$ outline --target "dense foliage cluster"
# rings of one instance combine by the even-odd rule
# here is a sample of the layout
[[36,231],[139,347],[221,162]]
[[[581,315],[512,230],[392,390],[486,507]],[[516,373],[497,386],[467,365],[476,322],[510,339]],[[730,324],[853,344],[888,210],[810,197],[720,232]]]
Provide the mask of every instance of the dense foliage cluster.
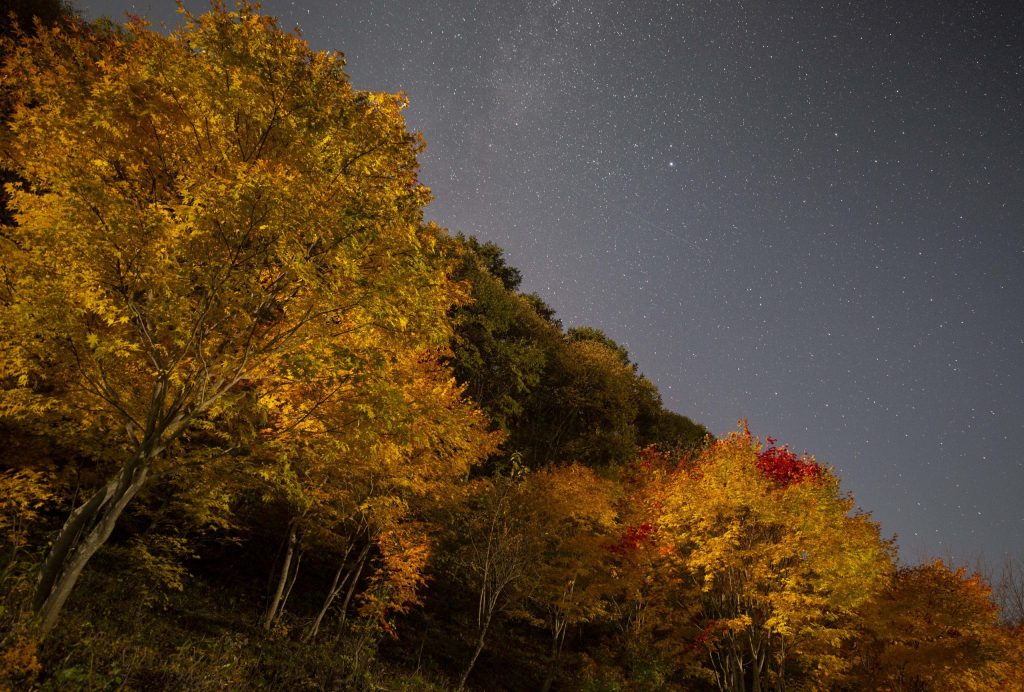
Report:
[[[716,441],[701,425],[664,408],[659,393],[621,346],[593,327],[564,328],[540,297],[520,292],[521,276],[497,247],[423,222],[429,192],[416,179],[420,138],[405,131],[402,97],[353,89],[340,55],[317,53],[246,3],[231,11],[219,3],[168,37],[137,23],[87,25],[56,1],[24,5],[3,25],[0,148],[5,186],[0,236],[0,687],[32,689],[833,689],[1021,689],[1023,646],[1019,607],[1003,620],[983,579],[937,562],[907,568],[826,466],[742,429]],[[1024,591],[1011,568],[1000,592],[1011,607]]]
[[801,458],[785,446],[781,447],[774,446],[776,441],[772,438],[768,438],[767,443],[771,446],[757,454],[757,468],[766,476],[779,485],[788,486],[796,483],[816,481],[822,479],[823,468],[812,459]]

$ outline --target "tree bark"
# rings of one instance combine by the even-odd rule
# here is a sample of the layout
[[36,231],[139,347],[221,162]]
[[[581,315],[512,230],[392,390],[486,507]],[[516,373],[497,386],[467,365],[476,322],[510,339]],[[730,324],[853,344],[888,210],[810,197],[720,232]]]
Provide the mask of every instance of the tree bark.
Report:
[[554,682],[558,668],[558,663],[564,639],[565,630],[564,627],[554,635],[547,668],[540,692],[549,692]]
[[[189,421],[220,397],[232,384],[218,384],[210,395],[186,413],[182,399],[167,405],[167,381],[163,377],[153,385],[145,432],[138,441],[135,451],[110,480],[70,514],[55,539],[41,568],[32,601],[33,621],[36,636],[41,641],[52,631],[60,613],[89,560],[109,538],[119,518],[129,503],[146,483],[153,460],[162,453],[168,444],[184,431]],[[132,428],[128,425],[129,436],[135,439]]]
[[[353,570],[349,570],[343,581],[341,577],[345,570],[347,559],[352,547],[350,544],[340,562],[322,606],[310,628],[304,638],[304,642],[308,643],[314,639],[318,633],[320,627],[330,607],[347,584],[349,579],[353,574]],[[369,547],[368,545],[364,548],[364,552],[368,551]],[[362,561],[362,552],[360,557],[357,561]]]
[[88,561],[108,539],[125,508],[146,482],[152,458],[161,450],[144,444],[113,478],[71,513],[58,534],[40,571],[32,603],[35,631],[41,641],[53,628],[62,609]]
[[304,555],[304,551],[300,548],[295,559],[295,565],[288,584],[278,609],[277,619],[279,619],[285,610],[298,575],[301,565],[301,561]]
[[350,602],[354,594],[356,586],[366,563],[370,548],[370,542],[368,541],[359,556],[355,570],[340,609],[341,611],[340,624],[343,628],[347,619],[347,615]]
[[292,559],[297,542],[297,528],[294,520],[290,524],[286,551],[276,589],[269,603],[263,622],[263,630],[269,632],[277,619],[282,604],[283,596],[290,575]]

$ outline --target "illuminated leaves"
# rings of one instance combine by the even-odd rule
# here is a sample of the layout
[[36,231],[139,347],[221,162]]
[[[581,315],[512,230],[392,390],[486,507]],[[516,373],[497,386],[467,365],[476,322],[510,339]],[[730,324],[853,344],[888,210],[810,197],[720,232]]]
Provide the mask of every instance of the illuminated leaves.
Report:
[[973,690],[1009,689],[1008,684],[1018,682],[1021,665],[1019,643],[1013,643],[1014,633],[999,627],[997,606],[991,601],[991,589],[978,574],[968,575],[964,568],[952,570],[939,560],[918,566],[899,569],[888,586],[860,610],[862,633],[857,645],[859,663],[856,671],[858,684],[872,688],[954,689]]
[[368,497],[417,497],[461,474],[495,443],[438,360],[452,335],[446,312],[463,297],[432,250],[440,231],[421,222],[429,192],[418,184],[416,156],[423,143],[404,129],[404,97],[353,90],[338,54],[317,53],[245,2],[231,12],[219,3],[205,16],[185,15],[185,25],[168,38],[138,22],[99,38],[83,26],[46,32],[14,49],[2,85],[19,99],[0,137],[0,161],[27,181],[10,194],[16,222],[0,240],[0,266],[5,280],[0,320],[5,381],[18,383],[0,392],[5,415],[36,415],[43,406],[58,406],[67,421],[121,446],[116,472],[70,521],[53,546],[37,596],[47,629],[82,566],[110,534],[114,523],[160,458],[172,472],[181,457],[221,461],[192,447],[245,445],[252,454],[231,457],[307,517],[344,517]]
[[805,457],[799,457],[786,446],[778,447],[774,445],[775,441],[768,437],[768,444],[773,445],[757,453],[757,467],[760,472],[777,484],[785,486],[797,483],[814,481],[819,479],[823,476],[824,470],[813,458]]
[[851,502],[838,493],[838,482],[818,465],[777,446],[761,453],[756,438],[736,433],[713,444],[690,468],[682,467],[667,478],[658,525],[659,539],[671,552],[671,562],[678,574],[691,582],[694,588],[679,597],[695,599],[700,606],[695,641],[703,645],[718,683],[730,689],[752,674],[767,684],[800,674],[820,685],[836,677],[843,668],[839,646],[851,634],[847,620],[853,608],[869,597],[890,565],[889,550],[879,539],[876,526],[861,515],[850,516]]
[[0,471],[0,537],[15,550],[25,546],[29,527],[36,521],[41,510],[54,500],[50,479],[42,473],[28,469]]

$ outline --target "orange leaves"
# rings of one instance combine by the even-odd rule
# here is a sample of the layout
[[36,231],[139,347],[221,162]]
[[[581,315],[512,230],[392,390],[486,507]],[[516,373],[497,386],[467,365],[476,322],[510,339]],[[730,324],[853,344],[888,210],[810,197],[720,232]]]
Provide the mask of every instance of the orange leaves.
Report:
[[927,564],[897,570],[890,585],[861,610],[863,631],[858,646],[859,659],[858,682],[866,687],[882,688],[899,684],[925,687],[929,689],[960,689],[975,690],[1002,689],[1020,670],[1013,671],[1008,632],[998,626],[998,609],[991,600],[991,589],[978,574],[968,575],[963,568],[952,570],[939,560]]
[[426,582],[425,571],[430,555],[429,529],[424,525],[412,522],[390,525],[381,532],[377,542],[381,563],[379,568],[372,577],[362,598],[363,603],[360,610],[364,617],[371,618],[391,634],[396,634],[387,617],[392,613],[403,613],[421,602],[421,590]]

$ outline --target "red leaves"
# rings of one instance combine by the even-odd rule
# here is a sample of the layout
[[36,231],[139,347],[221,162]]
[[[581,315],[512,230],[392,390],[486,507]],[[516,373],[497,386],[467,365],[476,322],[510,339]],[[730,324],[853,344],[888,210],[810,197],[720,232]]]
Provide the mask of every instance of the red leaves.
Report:
[[645,522],[637,526],[626,526],[618,542],[604,546],[606,550],[620,555],[624,555],[635,552],[645,545],[649,545],[653,544],[653,537],[656,532],[656,529],[651,522]]
[[762,474],[779,485],[787,486],[808,481],[815,481],[822,477],[823,471],[822,467],[810,457],[799,457],[786,446],[774,446],[776,441],[770,437],[766,440],[772,446],[760,452],[757,456],[757,467]]

